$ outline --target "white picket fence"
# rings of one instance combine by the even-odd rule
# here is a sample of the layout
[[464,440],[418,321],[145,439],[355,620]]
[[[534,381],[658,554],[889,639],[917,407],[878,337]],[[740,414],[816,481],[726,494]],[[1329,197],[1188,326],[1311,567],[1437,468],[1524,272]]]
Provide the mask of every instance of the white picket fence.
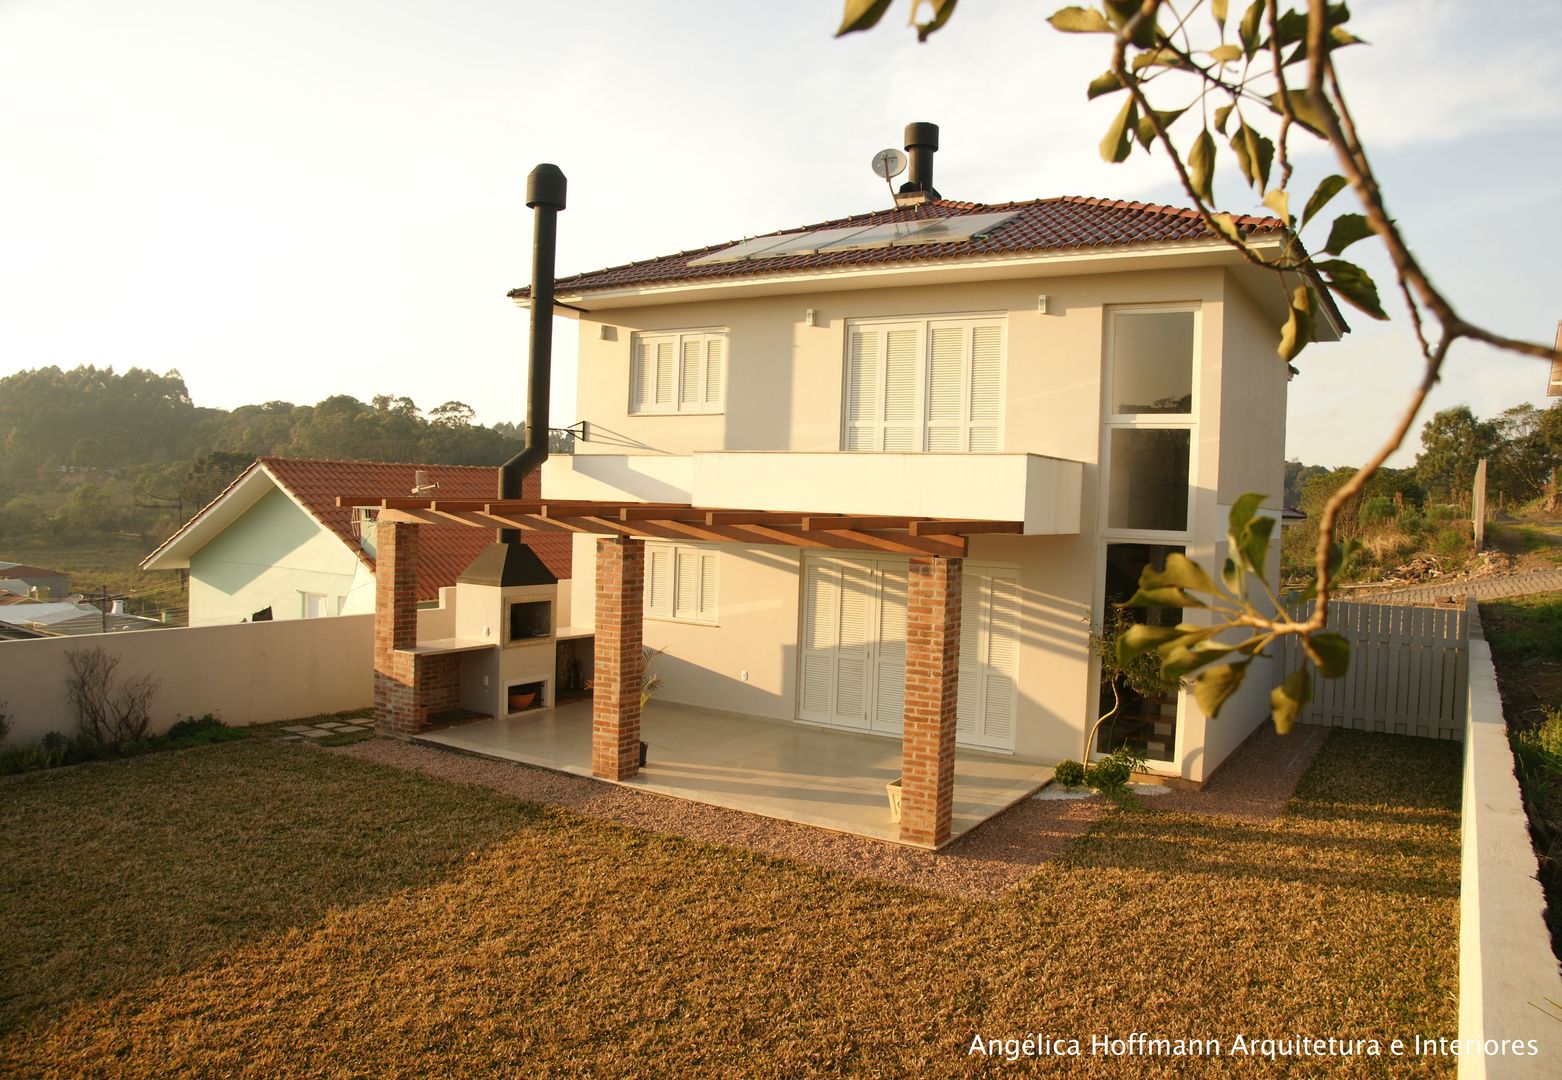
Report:
[[[1345,636],[1352,646],[1348,674],[1336,680],[1314,676],[1312,702],[1299,718],[1300,722],[1371,731],[1456,740],[1463,739],[1469,678],[1469,617],[1466,607],[1436,607],[1332,601],[1329,610],[1328,628]],[[1296,638],[1288,638],[1277,655],[1276,676],[1279,681],[1308,662]],[[1310,603],[1291,608],[1292,618],[1310,617],[1314,605]]]

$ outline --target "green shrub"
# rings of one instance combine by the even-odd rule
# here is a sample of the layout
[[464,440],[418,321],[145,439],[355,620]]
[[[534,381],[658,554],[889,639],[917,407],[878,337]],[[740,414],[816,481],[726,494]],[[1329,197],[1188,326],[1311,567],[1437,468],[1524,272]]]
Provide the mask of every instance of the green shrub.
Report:
[[1463,516],[1461,510],[1453,505],[1445,504],[1435,504],[1428,507],[1427,515],[1433,522],[1443,522],[1455,520]]
[[1397,511],[1394,499],[1388,496],[1374,496],[1363,501],[1358,514],[1358,521],[1364,527],[1376,526],[1395,519]]
[[1066,787],[1076,787],[1083,786],[1086,782],[1086,768],[1081,762],[1070,759],[1058,763],[1054,770],[1054,782]]
[[168,747],[177,748],[200,745],[246,738],[248,734],[240,729],[232,728],[209,713],[200,718],[188,717],[176,723],[163,738]]
[[1085,780],[1088,785],[1108,795],[1118,795],[1126,791],[1128,782],[1133,772],[1143,770],[1147,764],[1143,755],[1126,746],[1114,750],[1111,754],[1087,768]]
[[1468,540],[1455,529],[1443,529],[1438,532],[1433,548],[1435,554],[1441,558],[1449,560],[1462,558],[1466,553],[1468,546]]
[[1418,510],[1408,507],[1398,515],[1397,523],[1401,531],[1413,536],[1420,536],[1428,529],[1428,519],[1426,515]]

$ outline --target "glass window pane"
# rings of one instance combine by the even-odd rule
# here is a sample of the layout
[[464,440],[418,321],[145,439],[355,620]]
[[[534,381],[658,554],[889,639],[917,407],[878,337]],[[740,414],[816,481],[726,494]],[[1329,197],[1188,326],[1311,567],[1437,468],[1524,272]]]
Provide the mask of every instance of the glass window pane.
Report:
[[1138,529],[1164,531],[1184,531],[1187,527],[1188,486],[1191,433],[1188,429],[1140,429],[1116,428],[1111,430],[1109,455],[1110,471],[1107,482],[1109,496],[1108,527],[1116,529]]
[[[1120,702],[1117,713],[1103,723],[1098,733],[1095,751],[1108,754],[1124,744],[1136,749],[1149,760],[1172,761],[1175,749],[1178,721],[1177,695],[1145,695],[1120,682]],[[1135,591],[1140,574],[1147,564],[1164,571],[1166,557],[1170,552],[1184,553],[1183,547],[1137,544],[1108,544],[1107,549],[1103,611],[1109,610],[1109,605],[1127,600]],[[1133,621],[1159,625],[1174,625],[1181,621],[1181,610],[1152,608],[1148,609],[1125,609],[1124,614]],[[1113,707],[1114,699],[1110,686],[1102,685],[1098,716],[1106,717]]]
[[1111,411],[1116,414],[1175,413],[1188,415],[1192,410],[1193,337],[1194,315],[1191,311],[1120,313],[1114,316]]

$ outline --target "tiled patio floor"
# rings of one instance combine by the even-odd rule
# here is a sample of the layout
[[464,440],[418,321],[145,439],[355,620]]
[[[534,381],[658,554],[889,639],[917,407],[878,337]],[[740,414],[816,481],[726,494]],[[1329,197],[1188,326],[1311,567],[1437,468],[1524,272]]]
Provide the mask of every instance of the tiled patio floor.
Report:
[[[642,720],[642,737],[648,745],[648,764],[627,786],[714,805],[884,840],[898,841],[898,827],[891,818],[885,785],[900,775],[901,744],[898,739],[830,730],[809,725],[733,715],[653,701]],[[415,740],[588,777],[591,773],[591,702],[583,701],[514,718],[481,720],[424,733]],[[953,833],[958,836],[1032,793],[1052,778],[1051,768],[998,755],[962,750],[957,753]]]

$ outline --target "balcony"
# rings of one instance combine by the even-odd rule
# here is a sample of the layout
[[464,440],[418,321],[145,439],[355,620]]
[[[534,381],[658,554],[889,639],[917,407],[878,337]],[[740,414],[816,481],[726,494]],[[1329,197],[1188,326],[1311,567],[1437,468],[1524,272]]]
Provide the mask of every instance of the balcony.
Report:
[[680,456],[582,454],[550,458],[543,466],[542,489],[548,500],[625,500],[686,503],[707,508],[738,508],[782,512],[827,512],[1023,522],[1024,535],[1066,535],[1081,531],[1082,463],[1028,454],[711,452]]

